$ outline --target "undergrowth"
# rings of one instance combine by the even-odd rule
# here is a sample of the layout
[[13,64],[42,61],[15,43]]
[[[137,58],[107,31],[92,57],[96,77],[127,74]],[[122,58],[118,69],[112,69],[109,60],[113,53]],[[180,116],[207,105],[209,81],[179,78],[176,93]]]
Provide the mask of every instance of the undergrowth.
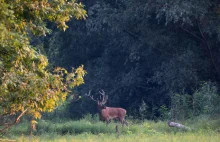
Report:
[[[199,139],[199,141],[205,140],[212,136],[213,141],[219,137],[220,131],[220,119],[217,117],[214,119],[207,116],[201,116],[197,118],[185,121],[186,122],[179,122],[191,128],[191,130],[187,131],[169,127],[168,126],[166,121],[156,121],[158,122],[150,121],[140,121],[126,120],[129,122],[129,126],[122,127],[120,123],[111,122],[108,126],[103,122],[102,122],[97,119],[90,116],[86,116],[85,118],[77,121],[69,120],[39,120],[37,126],[37,130],[33,132],[33,137],[29,137],[29,121],[25,120],[5,133],[5,135],[1,138],[6,138],[15,139],[19,141],[30,141],[30,139],[38,141],[72,141],[73,138],[75,142],[76,141],[112,141],[118,137],[117,141],[130,141],[134,140],[143,141],[148,138],[153,140],[162,141],[166,139],[175,139],[173,141],[178,141],[177,137],[183,136],[186,142],[190,139],[194,141],[193,139]],[[116,134],[115,128],[117,124],[119,129],[119,134]],[[200,136],[200,138],[197,137]]]

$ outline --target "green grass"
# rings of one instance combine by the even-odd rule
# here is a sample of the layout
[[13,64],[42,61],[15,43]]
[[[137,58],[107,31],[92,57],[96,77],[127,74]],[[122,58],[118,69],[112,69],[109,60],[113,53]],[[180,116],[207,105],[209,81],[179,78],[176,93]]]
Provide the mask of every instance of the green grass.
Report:
[[[211,119],[207,117],[201,117],[193,120],[189,120],[185,122],[185,125],[190,127],[193,129],[190,131],[186,131],[168,127],[167,122],[157,121],[159,122],[149,121],[142,122],[134,121],[129,121],[129,126],[124,128],[118,123],[110,123],[106,128],[106,124],[102,122],[93,120],[88,118],[76,121],[56,121],[42,120],[38,121],[37,130],[31,138],[28,133],[28,122],[24,121],[18,125],[9,130],[3,138],[12,139],[16,140],[19,142],[26,142],[30,141],[39,142],[98,142],[143,142],[149,141],[152,142],[187,142],[191,141],[196,142],[218,142],[220,139],[220,119]],[[120,133],[119,137],[115,132],[115,127],[118,124]]]
[[[186,132],[188,133],[175,133],[177,134],[172,133],[156,134],[151,134],[149,135],[144,133],[136,134],[122,134],[118,137],[114,134],[105,134],[101,133],[96,135],[88,133],[86,133],[75,135],[66,134],[66,135],[48,134],[37,136],[32,137],[32,141],[47,142],[113,142],[111,141],[118,142],[144,142],[148,141],[153,142],[200,142],[219,142],[220,137],[219,134],[211,132],[207,133],[202,132],[198,133],[190,133]],[[23,137],[25,136],[17,138],[18,142],[27,142],[31,139],[30,138],[26,136],[27,137]]]

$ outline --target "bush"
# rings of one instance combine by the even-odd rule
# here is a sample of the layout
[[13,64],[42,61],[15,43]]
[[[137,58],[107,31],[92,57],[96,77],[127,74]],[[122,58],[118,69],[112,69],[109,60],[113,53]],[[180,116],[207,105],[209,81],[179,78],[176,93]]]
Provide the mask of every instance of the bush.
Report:
[[193,113],[196,117],[197,116],[201,114],[219,114],[220,112],[220,96],[217,92],[217,87],[211,83],[209,82],[205,83],[204,83],[200,89],[196,91],[193,95]]
[[217,91],[217,87],[212,83],[211,82],[207,82],[203,84],[202,84],[200,88],[193,93],[192,95],[186,94],[173,94],[171,98],[171,119],[176,120],[185,120],[197,116],[206,114],[211,115],[219,114],[220,112],[220,96]]

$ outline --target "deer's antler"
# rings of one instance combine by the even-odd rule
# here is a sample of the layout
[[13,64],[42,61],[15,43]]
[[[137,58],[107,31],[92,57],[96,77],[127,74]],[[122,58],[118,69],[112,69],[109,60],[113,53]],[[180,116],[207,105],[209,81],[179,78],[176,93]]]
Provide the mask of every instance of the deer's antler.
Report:
[[[108,95],[105,95],[105,93],[102,89],[101,91],[98,92],[103,96],[102,99],[101,103],[104,104],[106,103],[108,99]],[[100,99],[101,101],[101,97],[100,95]]]
[[93,96],[90,95],[91,91],[90,89],[89,94],[86,93],[85,95],[88,97],[91,97],[89,98],[96,102],[98,103],[99,101],[94,99]]

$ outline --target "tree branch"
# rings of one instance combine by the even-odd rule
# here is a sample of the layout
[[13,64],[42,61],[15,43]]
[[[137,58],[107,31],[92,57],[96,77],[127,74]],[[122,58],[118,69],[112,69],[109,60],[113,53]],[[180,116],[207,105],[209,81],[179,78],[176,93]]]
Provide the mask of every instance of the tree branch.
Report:
[[191,32],[186,29],[185,29],[181,26],[179,26],[181,29],[190,34],[196,38],[203,42],[203,39],[198,36],[195,34]]
[[21,117],[26,113],[28,109],[25,109],[16,119],[13,123],[9,124],[2,129],[0,130],[0,134],[1,133],[6,130],[8,129],[19,122]]
[[215,69],[217,74],[218,74],[218,78],[220,79],[220,74],[218,69],[215,63],[212,52],[211,51],[210,45],[208,43],[206,38],[205,37],[200,25],[199,22],[197,22],[201,36],[202,36],[203,40],[202,40],[205,45],[207,48],[209,52],[209,55],[211,59],[211,61]]
[[206,39],[199,23],[198,21],[197,23],[199,30],[199,32],[201,36],[202,37],[200,37],[195,34],[191,32],[186,29],[185,29],[181,26],[179,26],[181,29],[188,33],[202,42],[203,42],[203,43],[207,49],[208,51],[208,53],[211,59],[211,62],[218,76],[218,77],[220,81],[220,73],[215,63],[212,52],[211,51],[210,45],[208,44],[207,39]]

